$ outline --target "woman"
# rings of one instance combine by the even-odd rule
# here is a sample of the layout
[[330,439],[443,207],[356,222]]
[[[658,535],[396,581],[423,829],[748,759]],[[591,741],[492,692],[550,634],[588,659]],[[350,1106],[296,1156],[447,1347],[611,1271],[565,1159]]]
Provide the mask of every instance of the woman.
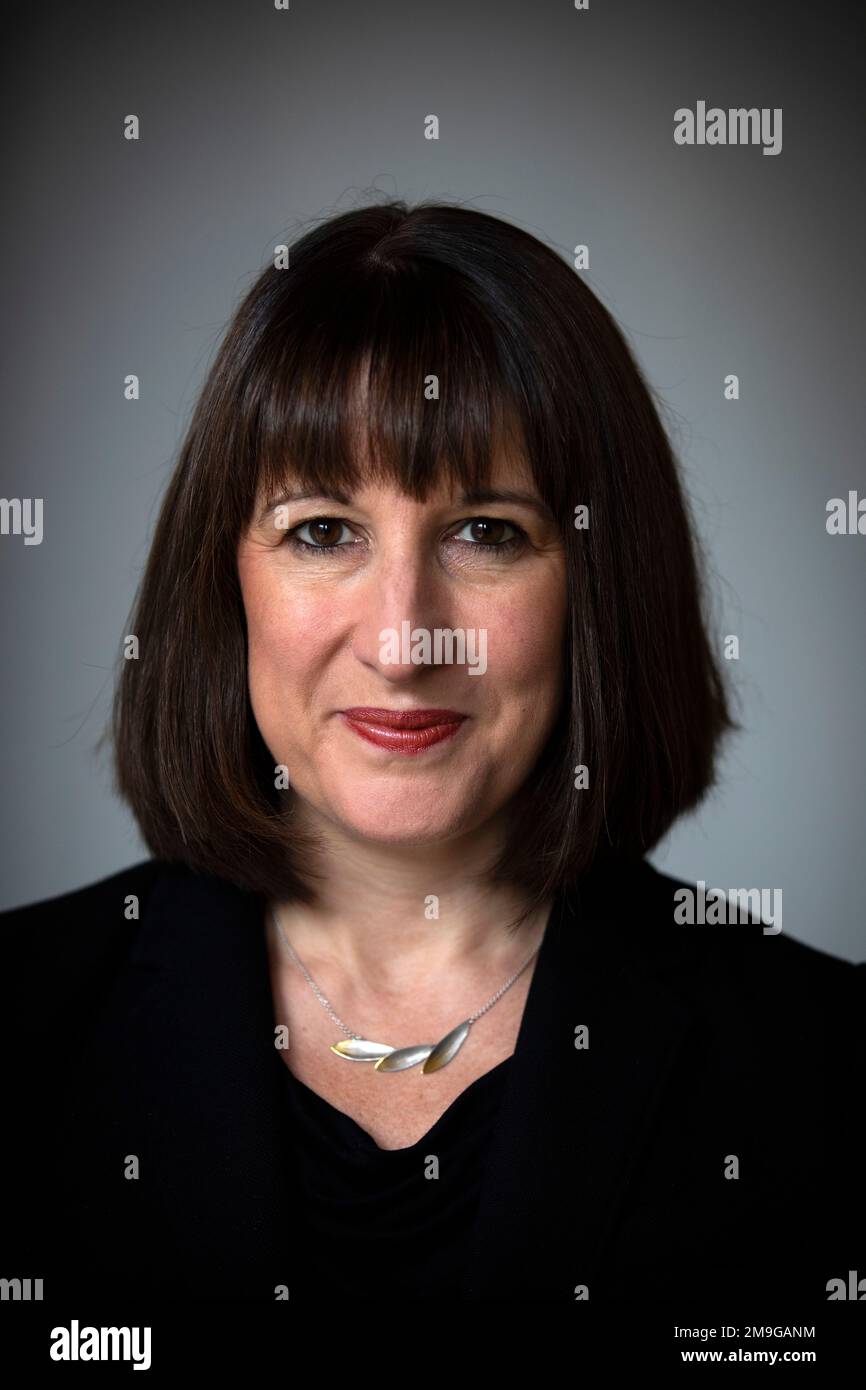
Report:
[[112,730],[119,792],[134,812],[152,858],[78,892],[5,914],[7,952],[18,953],[9,1052],[30,1057],[47,1038],[47,1076],[12,1067],[11,1274],[44,1275],[46,1299],[92,1290],[206,1299],[321,1299],[349,1286],[352,1297],[554,1300],[799,1295],[812,1305],[862,1254],[851,1227],[854,1157],[845,1129],[858,1080],[863,969],[752,925],[683,928],[674,916],[683,884],[652,869],[644,857],[713,784],[720,742],[736,725],[704,612],[697,547],[668,440],[648,389],[613,319],[562,259],[517,227],[463,207],[393,203],[344,214],[310,232],[246,294],[210,371],[166,496],[123,652]]

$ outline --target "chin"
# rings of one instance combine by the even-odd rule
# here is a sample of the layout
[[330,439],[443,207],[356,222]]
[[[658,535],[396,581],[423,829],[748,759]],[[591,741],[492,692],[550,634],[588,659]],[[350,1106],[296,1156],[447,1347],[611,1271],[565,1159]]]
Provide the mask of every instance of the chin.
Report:
[[460,817],[444,815],[441,807],[436,808],[437,814],[431,818],[431,805],[407,807],[397,803],[386,815],[381,806],[375,807],[375,800],[372,796],[365,804],[354,807],[333,808],[325,813],[348,834],[365,841],[410,847],[433,843],[451,838],[465,828]]
[[377,819],[369,819],[346,821],[341,821],[346,831],[363,840],[386,844],[410,847],[436,843],[447,839],[458,832],[455,828],[439,823],[431,826],[428,820],[415,826],[401,818],[398,824]]

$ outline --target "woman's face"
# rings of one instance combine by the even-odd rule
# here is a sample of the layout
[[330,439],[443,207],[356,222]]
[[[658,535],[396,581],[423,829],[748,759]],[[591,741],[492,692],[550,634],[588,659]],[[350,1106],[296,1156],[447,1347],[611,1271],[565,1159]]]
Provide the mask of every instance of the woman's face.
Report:
[[[447,487],[423,505],[384,486],[368,486],[350,500],[325,495],[285,501],[262,516],[269,499],[263,497],[237,552],[248,635],[249,689],[256,722],[276,765],[286,765],[289,783],[311,812],[356,838],[407,845],[441,841],[478,829],[503,810],[531,772],[552,728],[562,699],[566,585],[564,548],[556,521],[546,513],[528,472],[502,454],[490,482],[491,490],[518,489],[537,499],[540,511],[523,501],[462,502]],[[437,710],[433,732],[412,734],[350,721],[344,711],[366,707],[395,712]]]

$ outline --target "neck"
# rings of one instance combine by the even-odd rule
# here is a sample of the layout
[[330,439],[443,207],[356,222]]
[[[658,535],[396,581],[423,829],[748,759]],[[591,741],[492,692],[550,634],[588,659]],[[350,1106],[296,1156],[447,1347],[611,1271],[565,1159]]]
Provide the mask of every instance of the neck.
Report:
[[[412,847],[344,840],[337,845],[329,834],[317,862],[316,905],[273,900],[270,904],[296,954],[315,978],[317,969],[348,975],[357,988],[381,995],[404,994],[423,987],[426,981],[447,979],[452,972],[476,979],[482,987],[504,981],[539,947],[552,904],[551,899],[534,909],[515,933],[507,927],[531,906],[525,896],[509,885],[488,886],[482,879],[479,866],[490,861],[492,843],[476,844],[471,857],[465,840]],[[282,958],[287,969],[296,969],[282,944]],[[269,933],[276,936],[269,914]]]

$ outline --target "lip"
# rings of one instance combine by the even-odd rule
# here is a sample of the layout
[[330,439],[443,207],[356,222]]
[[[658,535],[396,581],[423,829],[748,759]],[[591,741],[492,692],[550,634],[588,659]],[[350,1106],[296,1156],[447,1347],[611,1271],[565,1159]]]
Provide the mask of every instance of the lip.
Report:
[[368,742],[393,752],[415,755],[456,736],[468,716],[449,709],[432,709],[399,711],[366,707],[354,707],[339,712],[343,720],[350,729]]
[[358,722],[396,729],[419,729],[427,727],[461,722],[466,716],[455,710],[440,708],[397,710],[373,707],[353,707],[340,712],[354,722]]

